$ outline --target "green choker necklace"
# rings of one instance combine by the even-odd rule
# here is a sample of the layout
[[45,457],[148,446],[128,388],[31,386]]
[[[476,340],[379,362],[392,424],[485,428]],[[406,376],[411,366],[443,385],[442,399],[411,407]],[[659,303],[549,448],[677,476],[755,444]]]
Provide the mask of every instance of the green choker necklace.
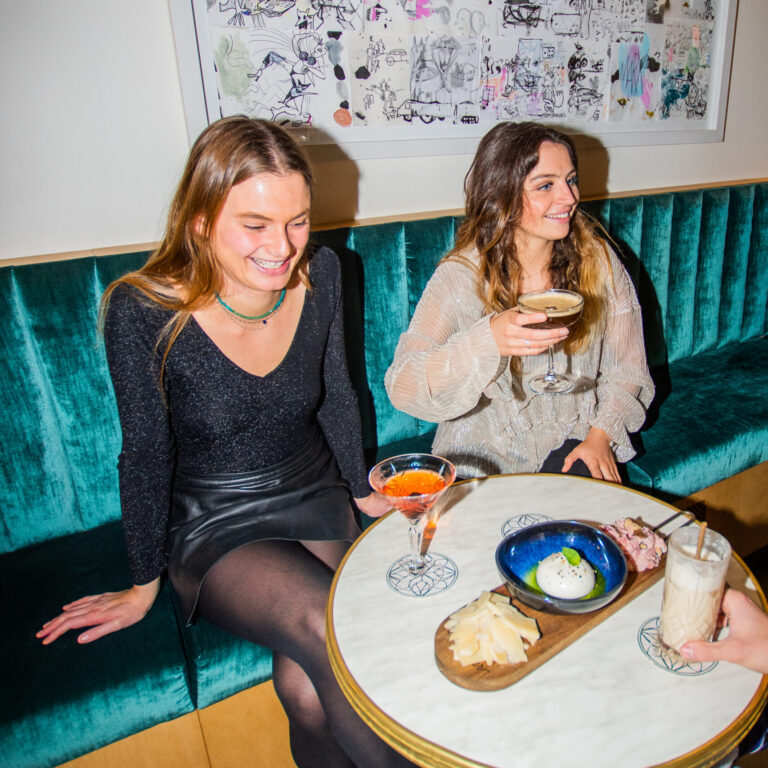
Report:
[[286,288],[283,288],[275,305],[265,313],[254,316],[249,316],[238,312],[223,301],[218,292],[215,292],[215,298],[231,318],[233,320],[241,324],[252,324],[257,323],[261,325],[266,325],[270,317],[276,313],[282,304],[286,294]]

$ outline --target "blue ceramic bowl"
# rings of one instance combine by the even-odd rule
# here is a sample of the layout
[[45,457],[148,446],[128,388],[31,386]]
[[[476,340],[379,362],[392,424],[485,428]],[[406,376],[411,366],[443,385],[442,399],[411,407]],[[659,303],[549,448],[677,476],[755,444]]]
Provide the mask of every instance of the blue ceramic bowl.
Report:
[[[497,567],[511,595],[530,607],[547,612],[563,614],[577,614],[595,611],[610,603],[621,591],[627,578],[628,569],[624,555],[613,539],[599,529],[586,524],[573,521],[549,521],[524,528],[509,534],[499,545],[496,552]],[[542,592],[535,587],[531,577],[541,560],[560,550],[566,546],[577,551],[596,571],[597,583],[595,593],[580,599],[566,599],[553,597]]]

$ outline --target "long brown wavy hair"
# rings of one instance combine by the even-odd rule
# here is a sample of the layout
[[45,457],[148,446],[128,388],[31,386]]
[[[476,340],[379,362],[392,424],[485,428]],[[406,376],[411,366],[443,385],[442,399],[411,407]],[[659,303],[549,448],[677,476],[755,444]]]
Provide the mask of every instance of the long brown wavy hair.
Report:
[[[476,289],[487,313],[501,312],[517,305],[519,283],[522,273],[515,242],[515,234],[522,214],[524,201],[524,182],[538,162],[542,142],[552,142],[566,147],[576,171],[578,167],[574,144],[568,136],[548,126],[532,122],[498,124],[483,137],[465,179],[466,215],[457,233],[456,245],[443,260],[460,261],[475,267],[468,257],[473,251],[479,255]],[[572,219],[569,235],[555,242],[548,270],[551,287],[577,291],[585,298],[581,320],[572,327],[565,343],[566,354],[572,354],[586,347],[603,330],[607,289],[606,276],[610,273],[607,252],[596,235],[596,224],[578,207]]]
[[[203,131],[194,144],[170,207],[165,234],[159,246],[139,270],[126,274],[108,286],[102,298],[100,316],[101,327],[111,296],[118,284],[127,284],[139,290],[146,299],[174,312],[157,342],[167,339],[163,352],[161,372],[172,345],[187,323],[192,312],[207,305],[223,287],[222,273],[211,245],[213,227],[232,187],[258,174],[267,173],[282,175],[297,172],[301,174],[311,192],[313,178],[307,158],[286,131],[271,122],[236,116],[218,120]],[[307,254],[305,250],[297,267],[299,278],[308,286]]]

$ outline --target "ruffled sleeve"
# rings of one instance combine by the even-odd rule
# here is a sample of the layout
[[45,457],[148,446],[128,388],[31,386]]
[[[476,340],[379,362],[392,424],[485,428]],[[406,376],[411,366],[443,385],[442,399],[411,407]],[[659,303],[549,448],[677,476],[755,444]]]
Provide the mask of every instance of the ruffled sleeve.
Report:
[[619,461],[626,462],[635,455],[628,434],[638,431],[644,423],[647,409],[654,396],[654,385],[649,373],[646,360],[640,307],[630,278],[614,253],[609,251],[612,274],[608,284],[608,310],[597,379],[597,407],[589,424],[605,431],[614,443],[614,451]]
[[385,376],[385,387],[394,406],[413,416],[430,421],[444,421],[464,415],[476,405],[485,388],[500,375],[508,359],[500,355],[490,329],[490,315],[484,315],[482,304],[475,291],[475,276],[471,266],[462,262],[447,261],[439,265],[426,287],[408,329],[400,338],[393,362]]

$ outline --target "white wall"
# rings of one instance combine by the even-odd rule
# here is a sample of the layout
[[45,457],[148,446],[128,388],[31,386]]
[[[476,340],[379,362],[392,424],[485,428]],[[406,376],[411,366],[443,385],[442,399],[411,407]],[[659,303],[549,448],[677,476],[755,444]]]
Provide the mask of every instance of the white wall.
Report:
[[[188,150],[169,11],[164,0],[76,0],[38,0],[33,5],[3,0],[0,44],[0,260],[40,254],[111,247],[156,241],[161,234],[165,211]],[[768,177],[768,102],[765,83],[768,78],[768,1],[741,0],[739,4],[725,141],[721,143],[611,149],[583,153],[581,161],[582,190],[586,194]],[[472,157],[456,155],[357,162],[320,160],[315,164],[319,182],[315,216],[319,223],[462,207],[462,180]]]

